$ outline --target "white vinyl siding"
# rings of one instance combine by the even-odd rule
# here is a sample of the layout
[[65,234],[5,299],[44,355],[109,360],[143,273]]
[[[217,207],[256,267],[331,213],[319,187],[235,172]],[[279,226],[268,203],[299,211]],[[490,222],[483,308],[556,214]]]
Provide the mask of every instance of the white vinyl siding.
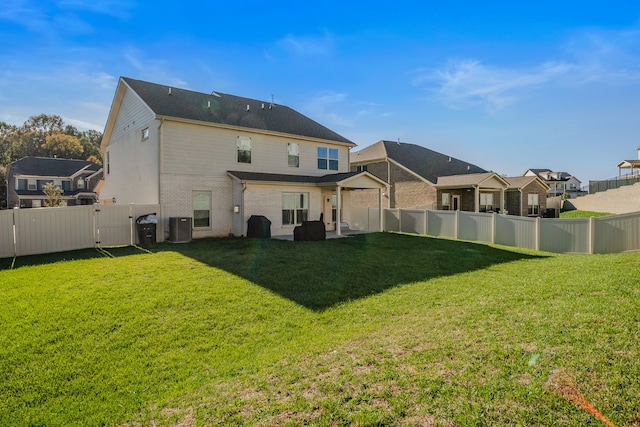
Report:
[[[349,147],[344,145],[326,146],[337,149],[339,170],[317,170],[317,142],[248,132],[242,132],[251,138],[251,164],[237,162],[237,150],[236,139],[238,135],[237,131],[204,125],[196,125],[165,120],[162,126],[162,173],[195,175],[202,176],[227,176],[227,171],[232,170],[284,174],[296,174],[316,176],[339,172],[348,172]],[[294,169],[289,166],[287,152],[289,143],[299,144],[299,167]]]

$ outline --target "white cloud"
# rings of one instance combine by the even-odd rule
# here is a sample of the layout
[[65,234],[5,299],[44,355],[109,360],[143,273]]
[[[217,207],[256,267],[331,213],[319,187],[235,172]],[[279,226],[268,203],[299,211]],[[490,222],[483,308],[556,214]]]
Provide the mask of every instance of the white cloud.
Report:
[[321,35],[316,37],[310,36],[295,36],[291,34],[278,41],[278,46],[291,53],[298,55],[309,56],[326,55],[332,53],[334,42],[332,36],[326,32]]
[[347,98],[347,94],[334,92],[326,92],[311,99],[307,104],[305,110],[308,111],[312,118],[327,126],[337,126],[350,127],[354,125],[354,120],[343,116],[336,112],[339,106],[342,105]]
[[414,84],[419,85],[429,81],[435,81],[437,95],[446,105],[453,109],[461,109],[473,107],[480,107],[490,112],[494,112],[506,107],[535,89],[569,72],[572,68],[571,64],[561,63],[547,63],[528,69],[515,69],[486,66],[476,60],[451,61],[448,66],[429,74],[420,74],[414,80]]
[[558,60],[551,60],[527,67],[512,67],[508,65],[496,65],[486,64],[476,59],[450,60],[446,66],[435,70],[418,69],[413,72],[412,85],[426,87],[451,109],[480,108],[492,113],[496,112],[549,87],[568,86],[597,83],[618,84],[640,80],[640,29],[607,32],[592,30],[575,32],[571,38],[564,44],[565,58]]

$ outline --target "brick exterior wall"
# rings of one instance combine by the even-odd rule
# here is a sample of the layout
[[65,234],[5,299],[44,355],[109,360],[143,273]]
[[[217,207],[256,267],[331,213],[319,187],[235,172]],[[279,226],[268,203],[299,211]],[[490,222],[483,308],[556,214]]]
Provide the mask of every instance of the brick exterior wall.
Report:
[[[437,194],[435,187],[398,166],[392,163],[382,162],[367,164],[367,172],[391,184],[390,186],[389,193],[385,195],[383,203],[384,207],[389,208],[413,208],[417,207],[428,208],[435,206]],[[356,206],[361,206],[378,207],[378,190],[359,190],[352,193],[352,203]]]
[[547,191],[540,185],[534,181],[522,188],[521,191],[515,190],[508,190],[505,195],[506,199],[506,210],[509,215],[524,216],[528,216],[528,194],[538,194],[539,206],[539,216],[542,216],[547,207]]

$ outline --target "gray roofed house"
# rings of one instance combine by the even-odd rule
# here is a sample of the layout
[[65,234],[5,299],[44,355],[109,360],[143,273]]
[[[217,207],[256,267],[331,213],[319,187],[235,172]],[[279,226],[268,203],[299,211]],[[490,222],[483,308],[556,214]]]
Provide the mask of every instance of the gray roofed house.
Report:
[[[351,164],[352,170],[365,170],[382,179],[390,184],[390,189],[385,198],[388,207],[395,208],[407,208],[411,207],[434,208],[439,207],[438,192],[436,185],[441,177],[486,173],[486,170],[474,164],[429,149],[415,144],[383,140],[351,154]],[[367,191],[359,192],[356,203],[366,206],[375,201],[375,195],[371,196]]]
[[[192,217],[193,237],[245,235],[247,221],[251,215],[264,215],[271,221],[273,235],[293,235],[293,228],[304,220],[319,218],[323,213],[328,231],[334,229],[337,223],[348,222],[350,217],[350,193],[353,188],[372,188],[381,193],[386,187],[385,183],[368,173],[352,174],[349,169],[349,150],[356,145],[346,138],[297,111],[284,105],[212,91],[200,92],[123,77],[118,83],[104,133],[101,149],[105,163],[105,183],[100,193],[102,203],[159,204],[160,229],[167,235],[171,217]],[[158,240],[164,239],[160,230]]]
[[562,171],[552,171],[551,169],[541,168],[532,168],[525,171],[524,176],[538,176],[549,188],[547,192],[547,197],[551,197],[565,195],[570,198],[574,198],[584,193],[581,189],[581,181],[569,173]]
[[102,178],[102,166],[89,161],[69,159],[34,157],[24,157],[11,163],[8,169],[8,207],[20,207],[25,208],[42,207],[46,197],[43,191],[44,185],[51,182],[63,189],[62,199],[64,204],[71,206],[75,205],[92,204],[98,200],[97,192]]

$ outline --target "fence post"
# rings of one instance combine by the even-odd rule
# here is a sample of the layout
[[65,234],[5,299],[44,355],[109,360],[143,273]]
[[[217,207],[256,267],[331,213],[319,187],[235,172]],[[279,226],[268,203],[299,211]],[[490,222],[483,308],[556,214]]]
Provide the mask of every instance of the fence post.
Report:
[[459,223],[460,211],[456,209],[455,214],[454,235],[454,237],[457,241],[458,240],[459,232]]
[[13,209],[13,224],[12,228],[13,238],[13,248],[14,258],[17,257],[17,250],[16,221],[16,216],[18,211],[17,207]]
[[494,212],[492,216],[492,223],[491,242],[493,244],[495,244],[496,240],[497,218],[497,213]]
[[541,232],[541,228],[540,226],[541,222],[541,218],[536,216],[535,221],[535,249],[536,251],[540,251],[541,243],[541,238],[540,236]]
[[595,223],[595,219],[593,216],[589,218],[589,254],[594,254],[595,252],[595,246],[596,232],[595,227],[596,221]]
[[424,224],[425,236],[428,235],[428,220],[429,210],[427,209],[425,209],[424,216]]

